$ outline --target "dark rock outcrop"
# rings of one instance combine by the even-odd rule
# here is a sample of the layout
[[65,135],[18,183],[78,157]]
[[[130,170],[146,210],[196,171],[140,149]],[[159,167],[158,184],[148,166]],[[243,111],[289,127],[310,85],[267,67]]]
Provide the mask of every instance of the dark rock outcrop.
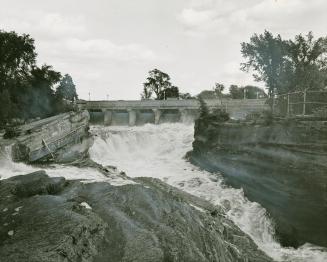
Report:
[[149,178],[139,178],[134,180],[135,183],[116,187],[106,183],[92,183],[84,184],[78,181],[67,181],[63,178],[49,178],[43,171],[27,175],[15,177],[0,181],[0,253],[1,261],[7,262],[22,261],[116,261],[143,261],[227,261],[254,261],[263,262],[272,260],[259,250],[252,240],[230,221],[219,208],[205,201],[173,188],[158,180]]
[[222,123],[213,122],[207,123],[205,129],[195,129],[195,140],[193,144],[193,151],[188,154],[190,161],[209,171],[215,172],[220,171],[224,176],[227,184],[237,188],[243,187],[246,196],[252,201],[258,202],[267,209],[276,225],[276,233],[283,245],[296,247],[307,242],[327,247],[327,227],[325,221],[327,210],[327,121],[310,121],[303,119],[294,119],[292,120],[275,120],[269,123],[264,121],[242,122],[229,121]]

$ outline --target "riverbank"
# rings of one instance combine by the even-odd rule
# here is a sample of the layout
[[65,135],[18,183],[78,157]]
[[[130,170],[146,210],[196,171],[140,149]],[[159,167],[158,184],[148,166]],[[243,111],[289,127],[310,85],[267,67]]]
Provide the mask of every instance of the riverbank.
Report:
[[299,247],[305,243],[310,243],[327,247],[327,227],[325,221],[327,214],[326,202],[327,196],[327,166],[326,162],[327,156],[327,121],[306,119],[278,120],[241,121],[209,122],[205,123],[200,119],[196,122],[195,138],[193,145],[193,150],[188,155],[191,162],[211,172],[221,172],[224,177],[226,184],[236,188],[242,188],[248,199],[259,203],[268,211],[275,224],[276,235],[281,243],[285,246]]

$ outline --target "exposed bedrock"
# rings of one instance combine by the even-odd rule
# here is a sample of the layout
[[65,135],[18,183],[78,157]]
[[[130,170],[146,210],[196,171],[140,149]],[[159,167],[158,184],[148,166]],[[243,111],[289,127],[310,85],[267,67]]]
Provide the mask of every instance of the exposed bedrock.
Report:
[[226,183],[237,188],[243,187],[246,196],[252,201],[258,202],[267,209],[276,224],[276,233],[283,245],[296,247],[307,242],[327,247],[327,225],[325,221],[327,216],[327,122],[321,121],[275,121],[269,124],[243,123],[210,123],[203,130],[195,129],[195,140],[193,144],[193,151],[189,153],[190,161],[212,172],[220,171],[224,175]]
[[135,261],[197,261],[256,261],[260,262],[272,260],[259,250],[252,240],[225,217],[223,211],[207,202],[171,187],[158,180],[149,178],[139,178],[134,180],[135,184],[128,184],[121,186],[113,186],[108,183],[90,183],[84,184],[78,181],[68,181],[63,178],[50,178],[41,171],[27,175],[15,177],[0,181],[0,253],[1,261],[31,261],[35,262],[40,261]]

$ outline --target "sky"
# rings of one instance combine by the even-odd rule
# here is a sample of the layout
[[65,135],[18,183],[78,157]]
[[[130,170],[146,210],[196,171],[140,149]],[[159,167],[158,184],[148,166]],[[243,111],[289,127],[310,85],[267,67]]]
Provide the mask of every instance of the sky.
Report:
[[217,81],[228,86],[232,84],[244,85],[253,84],[264,87],[264,83],[254,82],[251,74],[240,71],[240,63],[245,61],[240,54],[241,42],[247,42],[254,33],[262,33],[266,29],[285,38],[292,38],[297,34],[306,34],[311,30],[316,37],[327,35],[327,0],[321,0],[160,0],[51,0],[0,0],[0,29],[20,33],[26,33],[34,38],[38,55],[38,64],[49,64],[63,74],[71,74],[80,98],[96,100],[115,99],[138,99],[149,71],[156,68],[169,74],[173,84],[179,87],[181,92],[188,92],[195,95],[205,89],[211,89]]

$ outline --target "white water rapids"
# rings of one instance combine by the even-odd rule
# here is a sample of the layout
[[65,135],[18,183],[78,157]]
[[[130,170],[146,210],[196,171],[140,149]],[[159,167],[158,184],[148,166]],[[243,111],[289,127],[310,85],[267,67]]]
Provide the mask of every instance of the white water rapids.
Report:
[[[188,150],[192,150],[193,132],[193,125],[177,124],[168,124],[154,125],[149,124],[139,127],[93,127],[92,131],[96,136],[94,144],[90,151],[90,155],[93,160],[103,165],[114,165],[131,177],[138,177],[143,176],[159,178],[169,184],[197,196],[205,199],[216,205],[221,205],[226,210],[227,216],[255,241],[259,248],[277,261],[306,262],[327,262],[327,253],[326,249],[307,244],[297,249],[289,248],[283,248],[274,238],[274,230],[272,221],[267,215],[265,209],[257,203],[247,200],[242,190],[225,186],[221,174],[214,174],[201,170],[188,162],[183,158]],[[45,169],[50,176],[63,176],[69,179],[84,179],[90,181],[104,181],[119,186],[127,181],[110,180],[92,168],[80,168],[58,165],[54,165]],[[39,170],[39,168],[12,162],[7,153],[2,152],[3,156],[0,156],[0,175],[2,179]]]

